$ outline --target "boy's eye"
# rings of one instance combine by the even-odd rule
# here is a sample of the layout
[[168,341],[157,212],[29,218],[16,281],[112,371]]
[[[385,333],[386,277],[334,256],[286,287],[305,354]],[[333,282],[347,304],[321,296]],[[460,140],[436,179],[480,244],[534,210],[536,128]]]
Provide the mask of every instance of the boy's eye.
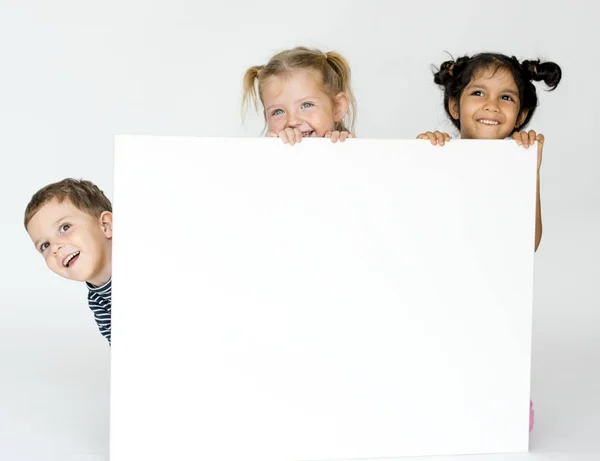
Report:
[[66,232],[71,226],[72,225],[66,223],[62,225],[61,225],[59,230],[60,230],[61,233]]
[[47,242],[45,242],[41,244],[39,249],[40,249],[41,252],[45,251],[49,246],[49,243]]
[[309,108],[315,105],[311,102],[304,102],[303,104],[302,102],[301,108],[304,109]]
[[283,110],[279,109],[274,109],[276,110],[272,111],[271,116],[274,116],[283,114]]
[[483,92],[479,90],[477,90],[471,93],[474,96],[482,96],[483,94]]
[[510,101],[514,101],[513,97],[508,95],[503,95],[502,98],[504,100]]

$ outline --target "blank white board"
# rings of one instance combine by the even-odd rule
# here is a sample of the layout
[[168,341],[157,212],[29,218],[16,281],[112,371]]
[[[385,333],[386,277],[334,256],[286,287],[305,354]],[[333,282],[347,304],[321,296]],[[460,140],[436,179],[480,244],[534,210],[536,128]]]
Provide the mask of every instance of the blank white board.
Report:
[[307,139],[292,147],[276,139],[246,139],[116,136],[114,192],[113,321],[111,403],[111,460],[299,461],[528,451],[528,434],[535,199],[535,149],[527,150],[510,141],[454,141],[441,148],[424,141],[353,139],[334,144],[325,139]]

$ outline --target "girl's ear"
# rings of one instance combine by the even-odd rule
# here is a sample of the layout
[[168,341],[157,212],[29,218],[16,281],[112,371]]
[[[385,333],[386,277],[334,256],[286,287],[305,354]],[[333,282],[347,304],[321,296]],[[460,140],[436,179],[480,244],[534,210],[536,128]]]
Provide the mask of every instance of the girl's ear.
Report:
[[459,120],[460,116],[458,100],[455,98],[450,98],[449,101],[448,105],[450,114],[454,120]]
[[334,121],[337,123],[343,120],[347,113],[349,109],[349,101],[347,96],[344,92],[340,92],[335,96],[334,101],[335,106],[334,111]]
[[523,109],[519,114],[515,125],[515,129],[518,129],[524,122],[528,114],[528,109]]

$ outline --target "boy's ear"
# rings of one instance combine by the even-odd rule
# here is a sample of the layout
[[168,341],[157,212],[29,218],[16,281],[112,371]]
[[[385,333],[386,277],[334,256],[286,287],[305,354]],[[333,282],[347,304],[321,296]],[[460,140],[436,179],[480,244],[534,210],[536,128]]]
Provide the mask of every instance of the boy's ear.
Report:
[[104,211],[101,215],[99,219],[99,223],[101,227],[102,231],[107,239],[112,239],[112,233],[113,217],[112,212],[108,211]]
[[519,114],[517,118],[517,120],[515,126],[516,129],[520,128],[520,127],[524,122],[528,114],[528,109],[523,109]]
[[460,116],[458,100],[455,98],[450,98],[448,104],[449,112],[453,119],[458,120],[459,120]]
[[334,120],[336,123],[342,121],[346,115],[349,109],[349,100],[347,96],[344,92],[341,92],[336,95],[334,99],[335,107],[334,116]]

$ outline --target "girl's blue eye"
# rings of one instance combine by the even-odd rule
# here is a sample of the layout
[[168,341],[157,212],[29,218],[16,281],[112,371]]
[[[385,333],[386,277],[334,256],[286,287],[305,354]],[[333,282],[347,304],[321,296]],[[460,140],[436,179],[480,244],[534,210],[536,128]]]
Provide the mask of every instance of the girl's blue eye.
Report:
[[514,101],[514,100],[511,96],[507,95],[503,95],[502,98],[502,99],[510,101]]
[[283,113],[283,110],[279,109],[274,110],[271,114],[273,116],[279,115]]
[[314,104],[310,102],[304,102],[303,104],[302,102],[301,108],[303,109],[308,108],[314,106]]
[[61,233],[66,232],[71,226],[70,224],[66,223],[62,225],[61,225],[59,230],[60,230]]
[[482,96],[483,92],[482,94],[482,91],[478,90],[476,91],[475,91],[471,94],[474,96]]

